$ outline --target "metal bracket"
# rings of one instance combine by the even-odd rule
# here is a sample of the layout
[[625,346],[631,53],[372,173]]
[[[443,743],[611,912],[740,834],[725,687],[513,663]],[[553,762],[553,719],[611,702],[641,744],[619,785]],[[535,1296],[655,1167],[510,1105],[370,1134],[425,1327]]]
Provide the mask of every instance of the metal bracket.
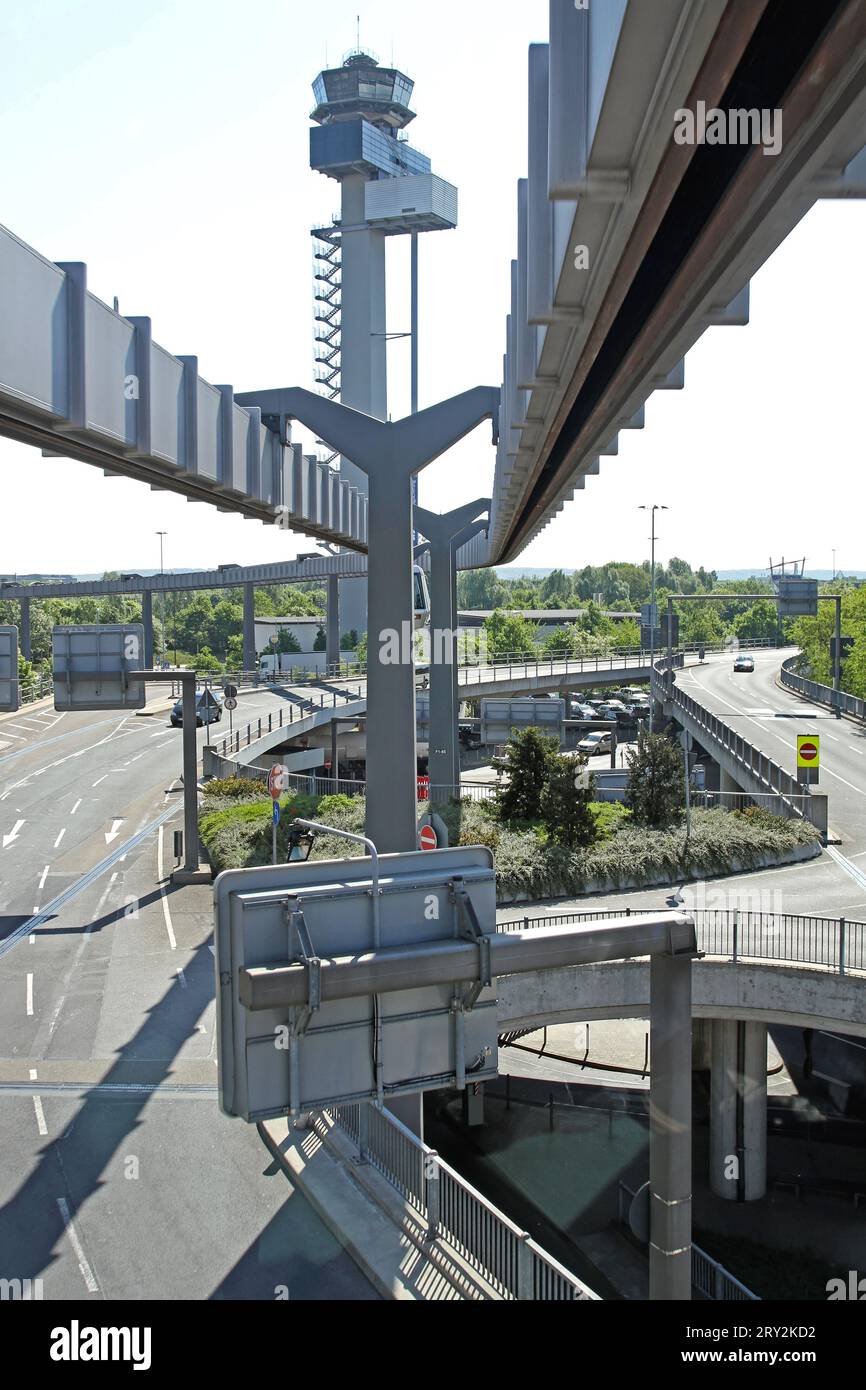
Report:
[[492,986],[492,974],[490,936],[482,931],[475,909],[462,877],[455,877],[450,884],[449,895],[457,910],[460,937],[477,944],[479,951],[479,979],[468,986],[460,999],[460,1008],[465,1011],[472,1010],[483,989]]
[[274,433],[278,435],[282,447],[291,447],[292,441],[291,421],[292,417],[283,413],[278,414],[262,414],[262,423]]
[[306,1004],[297,1011],[291,1030],[292,1036],[299,1037],[305,1033],[313,1014],[321,1008],[321,960],[315,952],[305,920],[301,903],[298,899],[286,899],[284,910],[290,935],[289,940],[290,954],[292,947],[291,933],[294,931],[297,935],[300,956],[306,968],[308,985],[308,996]]

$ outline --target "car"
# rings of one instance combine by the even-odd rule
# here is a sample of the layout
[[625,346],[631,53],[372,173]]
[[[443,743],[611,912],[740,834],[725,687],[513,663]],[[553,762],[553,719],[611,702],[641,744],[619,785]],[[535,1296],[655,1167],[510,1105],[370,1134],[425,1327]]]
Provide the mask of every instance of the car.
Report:
[[611,734],[603,731],[596,731],[588,733],[577,745],[578,751],[590,757],[612,752],[613,745]]
[[738,655],[735,658],[733,668],[734,672],[753,673],[755,669],[754,659],[750,656]]
[[580,720],[592,720],[597,719],[598,715],[594,706],[585,704],[576,704],[572,706],[572,718]]
[[[222,717],[222,702],[220,697],[214,690],[207,692],[211,699],[206,699],[206,691],[199,692],[196,697],[196,723],[197,727],[220,721]],[[183,698],[175,703],[170,716],[170,724],[176,728],[183,726]]]

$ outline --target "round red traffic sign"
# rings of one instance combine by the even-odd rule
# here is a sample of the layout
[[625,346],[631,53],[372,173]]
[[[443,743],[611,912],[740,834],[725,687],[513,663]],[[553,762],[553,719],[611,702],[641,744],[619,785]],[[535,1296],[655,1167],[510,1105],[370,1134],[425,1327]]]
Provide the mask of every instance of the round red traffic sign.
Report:
[[422,850],[429,851],[437,849],[438,845],[438,838],[435,830],[432,825],[426,825],[420,830],[419,841]]
[[815,743],[807,742],[800,745],[799,753],[800,757],[803,761],[810,762],[814,760],[818,754],[818,750]]
[[288,770],[284,765],[274,764],[271,768],[268,777],[268,788],[273,800],[277,800],[286,789],[288,784]]

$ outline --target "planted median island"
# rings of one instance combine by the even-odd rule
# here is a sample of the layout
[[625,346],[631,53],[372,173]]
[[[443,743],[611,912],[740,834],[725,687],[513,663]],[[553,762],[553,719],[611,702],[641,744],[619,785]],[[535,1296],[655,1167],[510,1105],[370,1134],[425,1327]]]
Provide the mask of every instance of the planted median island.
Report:
[[[556,742],[533,728],[513,734],[502,762],[503,775],[494,795],[485,801],[457,800],[434,808],[446,824],[451,845],[485,844],[495,853],[498,897],[501,903],[601,893],[622,889],[665,885],[792,862],[821,853],[820,834],[808,823],[776,817],[757,807],[732,812],[693,810],[687,834],[683,765],[677,748],[666,736],[643,734],[628,759],[629,781],[626,803],[597,801],[594,781],[583,758],[559,753]],[[201,837],[216,872],[272,862],[272,803],[261,784],[238,778],[206,784],[201,812]],[[288,857],[288,831],[293,817],[312,818],[340,829],[363,833],[365,798],[336,795],[316,797],[290,792],[283,797],[277,854],[282,862]],[[338,858],[362,851],[337,838],[317,837],[311,858]],[[419,818],[429,812],[429,803],[419,803]]]

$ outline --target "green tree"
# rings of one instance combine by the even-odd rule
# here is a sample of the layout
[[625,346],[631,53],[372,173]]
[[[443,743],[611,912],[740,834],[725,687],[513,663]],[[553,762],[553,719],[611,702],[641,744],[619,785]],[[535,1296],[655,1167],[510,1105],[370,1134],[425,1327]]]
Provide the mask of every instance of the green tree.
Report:
[[327,639],[324,627],[319,627],[314,643],[313,651],[317,653],[326,652],[327,648]]
[[733,623],[733,632],[739,640],[775,640],[778,630],[778,611],[775,603],[768,599],[758,601],[748,608],[742,608]]
[[346,652],[357,651],[359,640],[359,635],[357,630],[353,629],[341,636],[341,650]]
[[541,732],[538,728],[530,727],[521,731],[514,731],[508,741],[508,782],[497,790],[497,804],[499,816],[503,821],[537,820],[541,812],[541,800],[548,778],[551,759],[558,751],[556,739]]
[[198,671],[218,673],[222,671],[222,664],[210,649],[206,645],[199,650],[195,662],[195,667]]
[[678,818],[684,806],[684,766],[678,750],[666,737],[641,731],[635,748],[628,753],[629,782],[626,794],[626,801],[636,823],[658,827],[668,826]]
[[366,665],[368,658],[368,634],[365,632],[359,640],[356,651],[356,660],[361,666]]
[[570,758],[554,752],[547,761],[547,779],[540,797],[540,812],[550,841],[572,849],[591,845],[597,837],[597,824],[590,805],[594,794],[594,780],[587,772],[587,760]]
[[488,657],[492,659],[497,659],[511,656],[521,659],[530,659],[537,654],[536,642],[537,628],[520,615],[497,610],[485,622],[485,629]]
[[492,610],[500,606],[506,601],[508,592],[506,587],[498,578],[495,570],[491,568],[462,572],[458,577],[458,603],[460,608],[471,610]]
[[289,628],[283,628],[272,638],[271,645],[273,652],[280,654],[296,654],[301,652],[301,645],[299,640]]

